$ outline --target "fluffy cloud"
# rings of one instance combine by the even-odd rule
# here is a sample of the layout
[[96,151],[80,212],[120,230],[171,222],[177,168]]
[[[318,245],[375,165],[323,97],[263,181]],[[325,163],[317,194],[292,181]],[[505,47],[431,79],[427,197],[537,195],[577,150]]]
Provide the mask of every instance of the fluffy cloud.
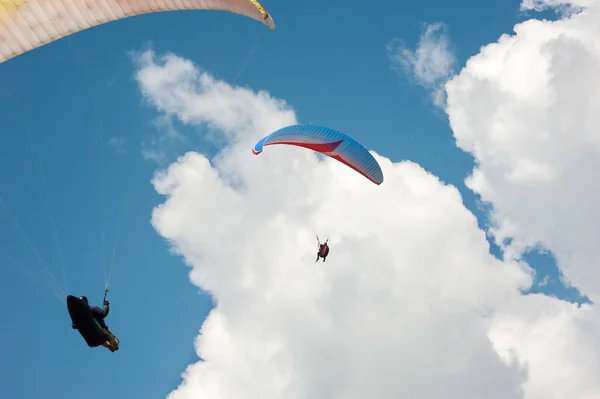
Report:
[[597,379],[600,374],[600,345],[596,342],[600,329],[600,315],[597,308],[586,304],[580,307],[545,296],[536,294],[514,298],[497,310],[489,334],[497,351],[507,364],[515,362],[528,370],[528,378],[523,386],[526,399],[564,399],[568,398],[595,399],[600,397],[600,384]]
[[136,62],[138,69],[136,75],[142,94],[147,101],[166,116],[174,117],[184,124],[207,124],[210,128],[215,128],[229,140],[235,140],[239,138],[247,138],[250,132],[264,132],[277,127],[295,122],[295,113],[284,101],[273,99],[264,91],[256,93],[244,88],[231,86],[224,82],[216,80],[213,76],[199,69],[189,61],[171,54],[164,55],[157,60],[153,52],[147,51],[137,55]]
[[[153,225],[191,265],[192,282],[211,293],[218,304],[205,322],[197,342],[198,355],[205,360],[190,366],[184,375],[184,383],[169,396],[173,399],[193,397],[220,398],[346,398],[410,396],[416,398],[451,397],[519,398],[523,371],[504,364],[487,337],[490,320],[483,316],[530,284],[530,277],[518,263],[502,263],[489,254],[489,246],[473,215],[463,207],[459,192],[410,162],[394,164],[379,156],[387,182],[377,187],[339,162],[319,160],[313,153],[295,148],[274,148],[257,157],[250,152],[251,144],[268,131],[296,121],[294,112],[283,102],[263,93],[232,87],[195,68],[189,61],[170,55],[157,59],[153,53],[144,53],[137,77],[149,103],[186,123],[206,123],[223,132],[230,143],[212,163],[199,153],[188,153],[153,179],[157,191],[169,198],[153,214]],[[331,238],[332,254],[326,263],[315,263],[316,245],[315,232]]]
[[[155,54],[151,51],[135,54],[135,62],[138,68],[135,77],[145,100],[162,113],[156,118],[155,125],[161,133],[146,142],[143,149],[144,157],[161,163],[166,161],[165,150],[173,141],[185,142],[185,138],[174,126],[174,120],[189,126],[203,125],[208,131],[207,135],[218,143],[249,139],[248,132],[266,132],[295,122],[294,111],[283,101],[272,99],[267,92],[254,93],[244,88],[231,86],[194,66],[191,62],[171,54],[164,55],[157,60]],[[255,96],[262,100],[255,102]]]
[[447,84],[448,96],[448,115],[459,147],[473,154],[478,164],[468,182],[468,186],[494,207],[493,215],[496,226],[493,232],[509,257],[518,258],[525,249],[540,245],[552,251],[566,277],[593,300],[600,297],[600,269],[597,264],[600,235],[600,214],[597,209],[600,198],[600,114],[597,110],[600,105],[600,47],[598,43],[600,10],[597,1],[585,12],[555,22],[531,20],[515,26],[515,36],[503,35],[499,41],[482,49],[481,53],[471,58],[460,74]]
[[[478,229],[475,218],[463,207],[456,189],[445,185],[412,163],[393,164],[382,158],[387,184],[377,187],[332,162],[320,163],[315,157],[287,152],[285,159],[272,151],[263,159],[242,156],[222,159],[212,167],[205,157],[190,152],[153,181],[159,192],[170,197],[153,215],[154,226],[192,266],[191,281],[212,293],[219,304],[206,321],[197,343],[198,355],[205,360],[188,368],[184,384],[169,398],[362,398],[370,394],[377,397],[518,398],[523,373],[502,363],[486,336],[490,321],[480,316],[518,293],[517,288],[530,282],[518,264],[504,264],[490,256],[484,234]],[[316,244],[313,232],[332,233],[332,254],[326,263],[315,263]],[[327,176],[320,185],[302,174]],[[234,186],[220,175],[229,175],[238,170]]]
[[[528,269],[519,262],[521,250],[540,241],[558,255],[559,264],[574,282],[578,273],[588,279],[586,294],[594,293],[593,255],[594,224],[595,176],[594,93],[592,32],[594,15],[589,13],[558,22],[529,21],[516,27],[516,35],[484,48],[448,86],[448,111],[460,147],[475,154],[478,166],[468,184],[494,205],[497,238],[513,237],[504,262],[494,258],[474,216],[463,206],[458,192],[411,162],[394,163],[376,154],[387,180],[377,187],[339,163],[296,148],[273,148],[256,157],[249,150],[258,138],[279,127],[297,122],[293,108],[266,93],[230,86],[175,55],[157,56],[150,51],[139,55],[136,77],[146,100],[164,116],[186,124],[207,126],[226,145],[213,160],[191,151],[154,177],[153,184],[167,199],[154,210],[152,221],[156,229],[188,263],[192,282],[212,294],[218,304],[205,321],[195,345],[202,360],[186,368],[181,385],[169,395],[169,399],[310,398],[408,397],[415,398],[590,399],[600,397],[599,345],[600,316],[596,306],[577,307],[543,295],[521,295],[519,290],[532,284]],[[332,252],[326,263],[315,263],[315,232],[331,238]]]
[[426,25],[420,37],[419,44],[416,50],[409,50],[401,39],[395,39],[386,47],[394,68],[410,75],[419,84],[432,92],[434,103],[439,106],[443,106],[445,101],[443,85],[452,74],[456,65],[456,60],[453,53],[450,49],[450,41],[447,34],[445,25],[438,23]]
[[567,16],[580,11],[595,4],[595,0],[524,0],[521,4],[521,10],[527,10],[542,11],[550,9],[555,11],[562,15]]
[[[600,271],[597,267],[600,217],[597,207],[600,196],[600,135],[597,127],[600,121],[597,110],[600,105],[600,80],[597,73],[600,67],[600,48],[598,44],[600,5],[598,1],[549,1],[524,1],[522,8],[538,10],[559,7],[558,11],[568,15],[555,22],[531,20],[516,26],[514,35],[505,35],[470,59],[461,73],[446,85],[448,94],[447,111],[459,147],[473,154],[477,165],[467,182],[468,186],[493,206],[492,215],[495,225],[491,232],[505,251],[505,259],[518,259],[527,248],[543,247],[553,252],[564,275],[594,301],[600,296]],[[535,295],[513,299],[495,314],[490,336],[497,350],[507,362],[516,362],[528,368],[528,380],[523,386],[527,399],[600,398],[600,373],[598,336],[600,332],[600,313],[597,306],[576,307],[547,297]],[[575,9],[588,6],[582,13],[573,14]]]

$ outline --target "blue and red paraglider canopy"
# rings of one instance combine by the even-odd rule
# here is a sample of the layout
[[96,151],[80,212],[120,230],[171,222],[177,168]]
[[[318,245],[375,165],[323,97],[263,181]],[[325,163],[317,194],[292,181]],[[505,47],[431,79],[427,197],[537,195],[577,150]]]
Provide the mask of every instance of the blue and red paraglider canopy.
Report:
[[252,151],[256,155],[260,154],[265,146],[280,144],[285,145],[292,145],[306,148],[328,156],[344,164],[353,169],[374,183],[380,185],[383,181],[383,174],[379,164],[367,149],[350,137],[340,132],[327,127],[310,125],[292,125],[276,131],[263,138],[256,143]]

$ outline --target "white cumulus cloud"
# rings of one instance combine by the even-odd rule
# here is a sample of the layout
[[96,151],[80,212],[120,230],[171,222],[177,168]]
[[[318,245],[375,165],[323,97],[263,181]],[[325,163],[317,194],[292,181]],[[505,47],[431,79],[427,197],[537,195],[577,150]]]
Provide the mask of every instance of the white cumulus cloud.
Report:
[[562,15],[567,16],[580,11],[595,4],[595,0],[523,0],[521,4],[521,10],[531,10],[536,11],[553,10]]
[[555,22],[530,20],[516,26],[514,35],[505,35],[470,59],[464,69],[447,84],[448,98],[447,112],[459,147],[473,154],[477,165],[467,182],[468,186],[494,207],[493,216],[496,225],[493,232],[501,245],[506,238],[513,238],[504,248],[508,256],[518,258],[525,249],[541,246],[552,252],[567,279],[593,300],[600,298],[600,269],[597,264],[600,257],[600,213],[597,205],[600,201],[600,112],[600,48],[599,1],[584,12]]
[[[152,224],[189,266],[191,282],[212,294],[217,304],[204,323],[195,344],[200,361],[187,367],[181,385],[169,395],[169,399],[205,398],[216,399],[243,399],[422,398],[557,399],[590,398],[600,390],[593,350],[585,350],[598,328],[598,323],[582,324],[577,312],[559,300],[546,297],[537,302],[519,294],[532,283],[528,268],[515,258],[500,261],[489,254],[489,245],[474,216],[464,207],[459,192],[411,162],[394,163],[375,153],[387,180],[379,187],[332,159],[321,160],[312,152],[297,148],[271,147],[258,157],[250,152],[255,141],[275,129],[298,121],[292,107],[266,93],[228,85],[184,59],[171,54],[159,57],[149,51],[139,55],[136,76],[145,99],[164,116],[188,124],[206,125],[227,144],[213,160],[191,151],[155,176],[153,184],[166,200],[153,211]],[[556,374],[565,370],[577,375],[577,391],[564,390],[561,379],[542,379],[547,369]],[[317,246],[315,234],[330,238],[331,252],[327,262],[315,263]],[[586,313],[589,320],[599,320],[592,307]],[[556,346],[564,340],[570,347]]]
[[598,335],[600,331],[600,314],[596,307],[586,304],[581,307],[538,294],[514,298],[503,306],[496,314],[489,334],[498,352],[507,364],[515,362],[527,369],[528,378],[523,386],[526,399],[565,399],[569,398],[588,399],[600,398],[600,345],[598,345]]
[[[492,216],[495,224],[492,233],[505,252],[506,260],[519,259],[525,250],[541,247],[552,252],[566,279],[594,301],[600,296],[600,271],[598,267],[600,234],[600,214],[596,205],[600,199],[600,141],[598,108],[600,104],[600,47],[599,34],[600,2],[596,1],[524,1],[522,8],[538,9],[557,8],[564,17],[556,22],[531,20],[515,26],[515,35],[505,35],[470,59],[463,70],[447,84],[447,112],[459,147],[473,154],[477,165],[467,182],[468,186],[493,206]],[[517,362],[527,368],[528,378],[523,386],[526,399],[600,398],[600,346],[597,339],[600,333],[600,313],[596,305],[586,305],[581,308],[543,296],[516,297],[495,315],[490,337],[506,362]],[[581,6],[585,11],[573,14]]]

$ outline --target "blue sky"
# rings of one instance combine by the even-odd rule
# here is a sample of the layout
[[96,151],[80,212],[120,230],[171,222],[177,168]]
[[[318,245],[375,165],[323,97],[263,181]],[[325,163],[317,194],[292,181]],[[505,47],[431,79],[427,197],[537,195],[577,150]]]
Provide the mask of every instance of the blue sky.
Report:
[[[392,69],[385,46],[397,37],[414,49],[425,23],[446,23],[459,68],[473,55],[526,17],[518,12],[519,1],[485,3],[473,0],[446,1],[430,0],[412,4],[383,0],[368,8],[339,0],[324,2],[310,0],[301,2],[263,2],[278,24],[274,33],[246,17],[214,12],[175,12],[146,15],[96,27],[42,47],[0,65],[0,106],[2,121],[0,140],[0,196],[10,208],[10,214],[1,212],[0,249],[39,275],[40,263],[9,217],[16,217],[27,236],[57,278],[61,277],[61,256],[64,261],[69,293],[88,296],[92,302],[101,303],[104,285],[104,267],[109,263],[113,246],[117,249],[109,299],[113,306],[107,323],[122,341],[120,353],[87,348],[76,332],[72,331],[66,308],[12,263],[3,261],[0,270],[0,298],[6,310],[0,336],[5,344],[0,359],[0,383],[7,398],[162,398],[180,383],[180,373],[196,359],[192,342],[212,304],[210,298],[188,282],[188,269],[179,258],[172,255],[150,223],[152,209],[163,200],[149,183],[158,164],[143,158],[142,147],[156,135],[155,112],[144,104],[133,76],[132,52],[152,48],[158,55],[169,51],[191,60],[220,79],[242,85],[265,90],[293,105],[301,122],[328,125],[342,131],[394,161],[410,159],[460,190],[465,205],[478,216],[481,227],[486,220],[474,196],[462,182],[473,166],[472,158],[456,147],[446,117],[433,106],[426,90]],[[532,289],[572,300],[579,294],[561,284],[551,257],[533,254],[527,259],[540,270],[539,281],[550,275],[549,284]],[[168,161],[188,150],[214,151],[199,139],[173,147]],[[109,143],[115,137],[127,139],[117,148]],[[54,229],[61,244],[55,242]]]

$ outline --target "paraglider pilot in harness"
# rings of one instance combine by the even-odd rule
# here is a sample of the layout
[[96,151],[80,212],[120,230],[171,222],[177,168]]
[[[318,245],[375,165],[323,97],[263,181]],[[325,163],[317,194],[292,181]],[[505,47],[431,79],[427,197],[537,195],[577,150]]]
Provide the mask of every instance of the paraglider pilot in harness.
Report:
[[[66,299],[71,300],[80,300],[81,305],[87,307],[91,313],[91,316],[102,330],[92,332],[96,337],[101,336],[103,339],[91,338],[86,337],[88,331],[90,327],[86,320],[82,320],[82,325],[79,327],[73,319],[74,314],[72,314],[72,329],[78,329],[87,341],[89,346],[96,346],[101,345],[113,352],[119,349],[119,341],[109,329],[104,320],[108,316],[110,309],[108,300],[106,300],[106,292],[105,295],[102,308],[95,306],[90,306],[86,296],[82,296],[78,298],[70,296]],[[82,313],[81,309],[74,311],[81,314]],[[92,343],[91,340],[98,341]]]
[[327,257],[329,253],[328,238],[322,245],[317,235],[318,247],[318,249],[316,261],[317,263],[321,257],[325,263]]

